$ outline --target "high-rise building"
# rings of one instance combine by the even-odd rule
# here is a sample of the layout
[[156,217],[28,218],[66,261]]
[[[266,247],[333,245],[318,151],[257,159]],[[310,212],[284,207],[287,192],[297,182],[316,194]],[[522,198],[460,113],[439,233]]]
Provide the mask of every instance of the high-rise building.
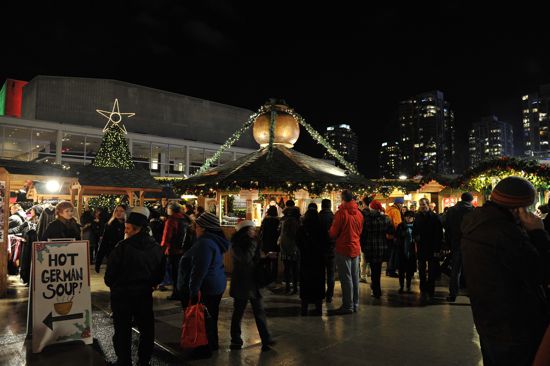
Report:
[[455,136],[454,115],[448,102],[444,100],[443,92],[437,90],[420,94],[401,102],[398,109],[400,143],[402,152],[402,165],[403,173],[410,176],[423,172],[444,173],[453,173],[455,169],[454,159],[455,155],[454,136]]
[[513,133],[512,126],[508,123],[499,120],[493,115],[488,117],[482,118],[480,122],[475,123],[469,133],[469,143],[470,167],[474,167],[484,160],[496,158],[503,156],[514,156]]
[[[350,126],[347,124],[336,125],[328,126],[324,134],[325,139],[349,162],[355,166],[357,166],[358,158],[358,139],[356,133],[352,131]],[[333,160],[335,159],[326,152],[324,158],[327,159]]]
[[550,157],[549,133],[550,117],[550,84],[540,86],[539,92],[529,94],[522,96],[523,133],[524,141],[524,154],[527,156],[545,159]]
[[391,141],[387,142],[383,142],[381,145],[380,154],[380,177],[390,179],[398,178],[401,174],[401,152],[399,142],[395,141]]

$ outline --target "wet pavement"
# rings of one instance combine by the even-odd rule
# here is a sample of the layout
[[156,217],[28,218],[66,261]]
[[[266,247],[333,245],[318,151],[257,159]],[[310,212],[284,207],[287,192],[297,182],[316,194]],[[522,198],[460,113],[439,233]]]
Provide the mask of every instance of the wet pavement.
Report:
[[[439,284],[434,301],[425,302],[418,292],[418,281],[413,281],[413,294],[398,294],[398,279],[382,276],[383,295],[379,300],[371,297],[369,285],[361,283],[360,292],[360,307],[357,314],[328,317],[327,310],[340,307],[340,284],[336,284],[334,303],[323,309],[323,316],[300,316],[300,302],[297,296],[287,296],[278,291],[265,291],[265,302],[269,329],[277,343],[271,351],[263,352],[250,306],[245,314],[242,327],[244,346],[240,351],[229,351],[229,332],[232,309],[232,299],[225,295],[221,303],[219,324],[220,350],[209,360],[186,360],[179,346],[181,327],[181,308],[178,302],[165,300],[169,293],[156,291],[154,297],[156,344],[152,365],[174,365],[178,364],[203,365],[311,365],[322,363],[356,365],[482,365],[479,345],[467,296],[459,296],[456,303],[450,304],[444,301],[447,294],[445,276]],[[0,300],[0,365],[74,365],[77,358],[79,365],[105,365],[105,360],[114,361],[114,353],[111,340],[113,330],[109,312],[109,292],[103,283],[102,276],[94,273],[92,277],[93,329],[95,341],[94,346],[74,345],[60,345],[47,348],[40,354],[32,355],[25,341],[27,301],[27,288],[12,279],[9,298]],[[136,348],[137,334],[134,334],[134,353]]]

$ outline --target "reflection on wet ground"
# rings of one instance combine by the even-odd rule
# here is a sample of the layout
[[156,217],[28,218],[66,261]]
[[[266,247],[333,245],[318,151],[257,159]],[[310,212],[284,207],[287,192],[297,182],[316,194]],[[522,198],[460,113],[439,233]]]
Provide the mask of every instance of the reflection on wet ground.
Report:
[[[340,316],[327,316],[327,312],[341,305],[340,286],[337,281],[333,304],[323,304],[323,316],[300,316],[300,301],[297,295],[284,295],[280,286],[273,291],[265,290],[264,300],[270,330],[277,343],[270,352],[261,352],[261,344],[250,307],[246,311],[242,326],[243,350],[229,351],[229,332],[233,300],[226,294],[222,300],[219,324],[220,350],[209,360],[184,360],[179,344],[182,316],[180,302],[165,300],[170,293],[157,291],[154,295],[156,341],[154,365],[190,364],[195,365],[311,365],[322,363],[340,365],[476,365],[481,364],[481,356],[467,296],[459,296],[456,303],[450,304],[444,300],[447,295],[445,278],[439,283],[435,298],[429,301],[419,295],[417,281],[413,281],[413,293],[399,295],[397,278],[382,277],[383,294],[380,299],[371,298],[369,284],[360,284],[360,307],[358,313]],[[48,348],[39,355],[32,355],[25,344],[27,301],[27,288],[15,282],[11,285],[9,298],[0,300],[0,365],[74,365],[77,358],[79,365],[104,365],[103,358],[114,362],[114,352],[112,348],[112,322],[109,316],[109,293],[100,275],[92,274],[94,346],[64,345]],[[134,333],[134,354],[136,350],[137,335]]]

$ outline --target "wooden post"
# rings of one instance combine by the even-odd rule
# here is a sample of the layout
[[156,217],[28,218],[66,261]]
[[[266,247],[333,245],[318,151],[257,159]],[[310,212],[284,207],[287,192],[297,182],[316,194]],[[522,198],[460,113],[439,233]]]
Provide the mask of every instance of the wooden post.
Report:
[[135,201],[134,203],[134,199],[133,192],[130,190],[128,190],[127,193],[129,201],[129,203],[130,207],[134,207]]
[[8,245],[8,219],[10,215],[9,205],[10,189],[10,175],[4,168],[0,168],[0,197],[2,198],[2,202],[0,206],[0,217],[1,223],[0,230],[2,230],[0,244],[0,298],[5,297],[7,292],[8,278],[7,279]]
[[82,200],[83,190],[82,186],[79,186],[77,198],[78,202],[77,200],[77,219],[78,221],[83,212],[82,211],[83,207]]
[[144,193],[146,192],[142,191],[139,191],[139,206],[143,206],[144,204]]

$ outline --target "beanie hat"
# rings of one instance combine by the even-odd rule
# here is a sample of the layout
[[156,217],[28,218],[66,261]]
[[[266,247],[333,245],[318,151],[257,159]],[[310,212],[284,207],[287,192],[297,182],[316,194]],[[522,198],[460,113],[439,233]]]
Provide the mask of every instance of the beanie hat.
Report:
[[375,200],[374,200],[370,203],[369,207],[372,209],[380,211],[384,211],[384,210],[381,203],[379,201]]
[[169,208],[175,213],[181,212],[181,205],[176,202],[171,202],[168,204],[168,208]]
[[126,223],[135,225],[140,227],[144,227],[147,226],[150,213],[148,209],[145,207],[134,207],[131,211],[126,222]]
[[394,199],[394,203],[397,204],[404,204],[404,198],[402,197],[398,197]]
[[461,200],[467,202],[472,202],[474,198],[472,194],[469,192],[463,192],[461,196]]
[[211,213],[207,212],[206,212],[201,215],[195,220],[195,223],[204,229],[217,231],[221,230],[219,218],[215,215]]
[[536,192],[535,188],[529,181],[523,178],[514,176],[510,176],[500,181],[494,188],[489,199],[494,203],[507,208],[513,208],[526,207],[531,205],[535,202]]
[[255,222],[251,220],[244,220],[240,222],[235,226],[236,231],[239,231],[244,228],[251,227],[255,227]]

